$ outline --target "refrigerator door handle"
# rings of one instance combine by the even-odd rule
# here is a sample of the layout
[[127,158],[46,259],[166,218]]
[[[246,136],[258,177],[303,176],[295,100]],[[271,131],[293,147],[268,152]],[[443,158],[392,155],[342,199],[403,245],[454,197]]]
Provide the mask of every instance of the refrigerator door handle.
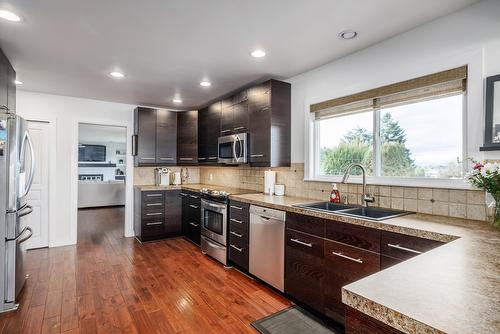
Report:
[[[12,239],[6,239],[6,241],[15,241],[20,244],[21,243],[25,242],[27,240],[32,237],[33,233],[32,229],[31,228],[27,226],[28,227],[25,227],[17,237]],[[22,238],[21,238],[26,231],[30,232],[29,233],[29,235]]]
[[32,206],[28,205],[25,205],[22,209],[18,211],[18,217],[20,218],[30,214],[34,211],[33,210]]
[[[27,181],[26,186],[23,193],[20,197],[22,198],[26,196],[30,190],[31,187],[33,182],[36,164],[35,163],[35,155],[33,143],[31,137],[28,132],[29,131],[26,131],[24,139],[28,144],[30,149],[31,159],[31,167],[30,174]],[[23,166],[24,165],[25,157],[24,147],[24,143],[23,141],[22,150],[22,156],[21,160]]]

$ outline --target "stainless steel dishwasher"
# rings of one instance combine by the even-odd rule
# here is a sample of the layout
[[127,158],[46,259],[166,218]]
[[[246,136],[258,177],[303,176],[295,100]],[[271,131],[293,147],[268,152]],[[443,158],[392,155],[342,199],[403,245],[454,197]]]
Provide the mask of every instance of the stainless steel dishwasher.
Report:
[[285,212],[267,208],[252,205],[250,208],[250,226],[249,249],[249,272],[284,293],[284,249],[285,217]]

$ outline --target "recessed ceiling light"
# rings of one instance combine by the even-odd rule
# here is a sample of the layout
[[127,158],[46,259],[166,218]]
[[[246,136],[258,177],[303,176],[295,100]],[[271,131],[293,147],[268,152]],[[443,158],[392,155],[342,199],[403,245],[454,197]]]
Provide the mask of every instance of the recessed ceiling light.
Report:
[[265,56],[266,56],[266,52],[263,50],[258,49],[253,51],[249,54],[253,57],[256,58],[261,58]]
[[23,83],[23,82],[18,80],[14,80],[15,85],[22,85]]
[[358,35],[359,34],[355,31],[351,30],[345,30],[341,32],[340,32],[338,36],[339,39],[348,40],[356,38]]
[[7,10],[0,10],[0,18],[13,22],[17,22],[21,21],[21,18],[17,15]]
[[202,81],[201,80],[200,85],[204,87],[208,87],[211,86],[211,82],[207,81]]
[[174,103],[180,103],[184,102],[180,99],[176,98],[172,100]]
[[109,75],[115,78],[123,78],[125,75],[123,73],[115,71],[111,72],[110,71]]

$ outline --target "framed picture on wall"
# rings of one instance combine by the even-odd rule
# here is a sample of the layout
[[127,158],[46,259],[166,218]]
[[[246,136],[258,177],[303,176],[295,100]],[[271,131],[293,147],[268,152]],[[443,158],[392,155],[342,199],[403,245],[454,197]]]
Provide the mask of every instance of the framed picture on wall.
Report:
[[479,149],[482,151],[500,150],[500,75],[497,75],[486,78],[486,95],[485,114],[484,145]]

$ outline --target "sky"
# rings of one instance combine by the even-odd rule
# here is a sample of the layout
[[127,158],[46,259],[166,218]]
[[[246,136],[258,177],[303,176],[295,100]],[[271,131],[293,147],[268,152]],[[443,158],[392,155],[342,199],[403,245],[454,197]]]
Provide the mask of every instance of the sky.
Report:
[[[411,155],[417,166],[440,165],[455,161],[458,156],[462,160],[462,118],[463,100],[462,95],[458,95],[439,99],[421,102],[413,104],[384,109],[381,112],[381,119],[385,112],[390,112],[393,118],[398,121],[401,127],[405,129],[407,142],[406,147],[411,150]],[[327,120],[321,122],[320,131],[320,147],[333,147],[337,146],[344,134],[358,126],[373,131],[373,115],[370,111],[345,117],[338,117]]]

